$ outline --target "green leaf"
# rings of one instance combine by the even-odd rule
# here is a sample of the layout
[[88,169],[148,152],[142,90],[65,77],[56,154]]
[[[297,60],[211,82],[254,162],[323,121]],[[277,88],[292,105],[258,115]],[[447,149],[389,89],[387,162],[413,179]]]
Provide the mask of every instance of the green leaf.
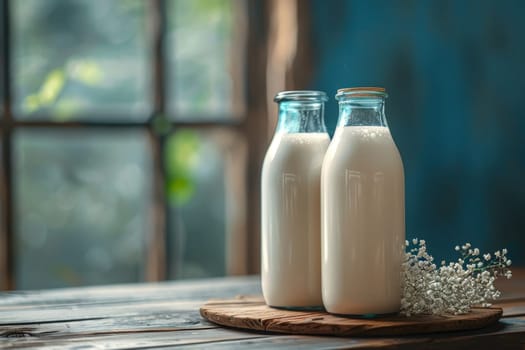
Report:
[[173,134],[168,140],[166,147],[166,167],[167,171],[166,186],[167,191],[170,202],[177,206],[181,206],[189,202],[195,193],[196,187],[196,183],[195,176],[199,162],[201,142],[198,134],[191,130],[182,130]]
[[167,166],[168,176],[187,175],[192,173],[197,165],[199,160],[200,144],[199,136],[196,132],[189,130],[181,130],[172,135],[167,142]]
[[68,71],[70,78],[81,82],[87,85],[91,86],[95,86],[101,83],[103,79],[104,73],[99,64],[94,61],[90,60],[83,60],[79,61],[75,61],[70,64],[68,68]]
[[194,179],[188,178],[179,177],[171,180],[168,184],[168,196],[170,201],[177,206],[181,206],[189,202],[193,196],[196,188]]
[[38,99],[41,105],[45,106],[54,103],[64,86],[65,82],[65,74],[63,69],[54,69],[47,75],[43,84],[42,85],[38,94]]

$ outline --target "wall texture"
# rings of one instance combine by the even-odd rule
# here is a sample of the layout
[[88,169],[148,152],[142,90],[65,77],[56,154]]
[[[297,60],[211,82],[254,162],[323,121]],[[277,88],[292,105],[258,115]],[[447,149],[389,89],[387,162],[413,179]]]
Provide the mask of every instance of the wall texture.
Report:
[[391,130],[404,160],[406,179],[407,237],[425,238],[436,259],[455,257],[452,246],[468,241],[484,250],[494,250],[505,247],[509,248],[510,256],[516,265],[525,265],[525,116],[522,109],[525,96],[525,1],[440,1],[336,1],[310,0],[315,69],[311,88],[324,90],[332,97],[327,108],[327,124],[333,133],[337,118],[337,105],[334,96],[337,88],[355,86],[385,86],[389,95],[386,112]]

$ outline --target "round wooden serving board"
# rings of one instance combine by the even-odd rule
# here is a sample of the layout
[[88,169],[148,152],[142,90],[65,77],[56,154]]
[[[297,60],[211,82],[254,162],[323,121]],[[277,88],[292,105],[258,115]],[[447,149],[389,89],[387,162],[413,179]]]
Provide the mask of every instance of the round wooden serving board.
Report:
[[334,315],[321,311],[295,311],[272,308],[266,305],[262,297],[252,297],[240,296],[235,299],[225,300],[211,300],[200,308],[201,315],[209,321],[225,326],[261,331],[293,334],[312,335],[357,336],[386,336],[444,332],[462,330],[468,330],[481,328],[497,322],[503,313],[501,308],[474,308],[469,314],[453,316],[421,316],[407,317],[396,315],[371,319],[343,317]]

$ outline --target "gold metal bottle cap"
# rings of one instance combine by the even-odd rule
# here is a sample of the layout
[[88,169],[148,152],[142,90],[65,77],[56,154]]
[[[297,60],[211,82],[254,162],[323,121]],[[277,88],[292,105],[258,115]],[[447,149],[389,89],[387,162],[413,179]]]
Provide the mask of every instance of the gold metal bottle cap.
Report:
[[386,92],[385,88],[381,87],[352,87],[350,88],[342,88],[337,90],[338,93],[344,92],[359,91],[369,91],[382,92]]
[[385,98],[387,96],[385,88],[381,87],[353,87],[349,88],[342,88],[337,90],[336,99],[344,96],[359,97],[381,97]]

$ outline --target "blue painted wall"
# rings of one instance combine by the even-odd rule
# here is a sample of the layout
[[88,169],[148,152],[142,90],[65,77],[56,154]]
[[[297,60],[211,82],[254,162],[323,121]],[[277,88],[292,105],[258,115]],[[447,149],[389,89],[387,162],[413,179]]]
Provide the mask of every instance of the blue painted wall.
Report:
[[[323,90],[333,97],[337,88],[356,86],[385,86],[389,95],[386,112],[389,124],[404,161],[406,178],[407,237],[425,238],[436,259],[454,257],[453,246],[468,241],[484,250],[495,250],[506,246],[515,264],[525,265],[525,115],[525,1],[415,1],[338,1],[310,0],[312,16],[312,29],[316,67],[311,88]],[[332,132],[337,119],[337,105],[332,97],[327,106],[327,125]]]

